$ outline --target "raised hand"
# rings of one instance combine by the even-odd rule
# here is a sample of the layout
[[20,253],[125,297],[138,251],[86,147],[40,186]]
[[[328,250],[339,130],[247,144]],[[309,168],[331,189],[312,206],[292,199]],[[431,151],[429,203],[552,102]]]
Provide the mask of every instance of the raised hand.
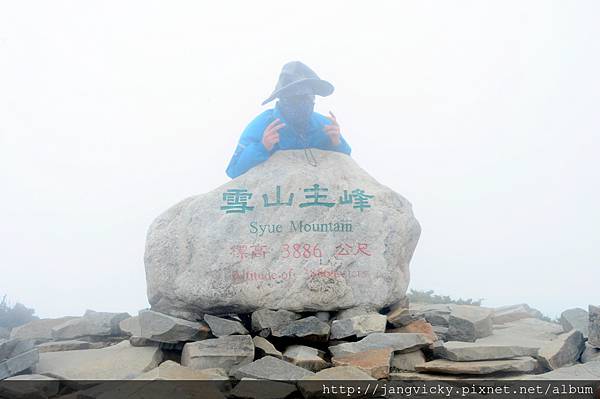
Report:
[[275,144],[279,142],[279,135],[278,130],[284,127],[286,123],[279,123],[280,119],[277,118],[267,126],[263,134],[262,141],[263,146],[270,152]]
[[341,141],[340,127],[334,114],[329,110],[330,117],[326,117],[333,123],[324,127],[324,132],[330,137],[331,143],[335,146],[339,145]]

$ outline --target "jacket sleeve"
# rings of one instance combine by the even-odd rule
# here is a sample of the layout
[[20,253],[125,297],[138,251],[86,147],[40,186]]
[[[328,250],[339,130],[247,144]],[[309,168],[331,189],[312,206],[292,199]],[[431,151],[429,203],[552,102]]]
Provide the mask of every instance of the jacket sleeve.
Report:
[[235,151],[226,170],[226,174],[232,179],[241,175],[253,167],[263,162],[269,158],[273,150],[268,151],[262,143],[262,135],[271,118],[270,117],[270,112],[266,111],[251,121],[242,133]]
[[350,155],[351,153],[351,147],[340,133],[340,143],[336,146],[332,144],[330,139],[324,131],[323,128],[331,123],[327,118],[319,114],[318,115],[319,119],[321,123],[321,126],[318,139],[317,140],[316,147],[324,150],[341,152]]

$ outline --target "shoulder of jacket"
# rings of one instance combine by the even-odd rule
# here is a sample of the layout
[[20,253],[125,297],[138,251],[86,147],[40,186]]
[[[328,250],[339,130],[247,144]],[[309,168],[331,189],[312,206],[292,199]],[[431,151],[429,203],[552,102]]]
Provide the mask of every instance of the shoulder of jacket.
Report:
[[251,136],[258,135],[258,134],[262,135],[264,129],[273,119],[273,109],[269,109],[264,111],[258,115],[252,120],[248,124],[243,132],[242,136],[250,135]]
[[313,112],[313,119],[314,117],[316,121],[321,124],[330,124],[331,122],[326,116],[321,114],[317,112]]

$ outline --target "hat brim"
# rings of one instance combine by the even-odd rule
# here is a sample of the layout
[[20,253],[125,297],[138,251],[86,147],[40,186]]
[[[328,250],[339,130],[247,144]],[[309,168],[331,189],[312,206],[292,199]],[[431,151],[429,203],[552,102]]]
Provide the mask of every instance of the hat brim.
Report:
[[334,86],[332,84],[325,80],[314,78],[305,78],[293,82],[274,91],[269,98],[263,101],[261,105],[265,105],[276,98],[292,95],[305,94],[312,94],[322,96],[328,96],[332,94],[334,90]]

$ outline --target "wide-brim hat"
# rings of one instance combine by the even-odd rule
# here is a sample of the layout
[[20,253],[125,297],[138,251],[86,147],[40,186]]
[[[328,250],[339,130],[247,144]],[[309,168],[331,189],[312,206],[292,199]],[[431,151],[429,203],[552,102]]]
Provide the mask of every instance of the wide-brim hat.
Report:
[[300,61],[293,61],[285,64],[282,69],[275,89],[269,97],[261,104],[263,105],[277,98],[293,95],[306,94],[310,94],[322,96],[327,96],[333,93],[335,87],[329,82],[322,79],[311,69]]

